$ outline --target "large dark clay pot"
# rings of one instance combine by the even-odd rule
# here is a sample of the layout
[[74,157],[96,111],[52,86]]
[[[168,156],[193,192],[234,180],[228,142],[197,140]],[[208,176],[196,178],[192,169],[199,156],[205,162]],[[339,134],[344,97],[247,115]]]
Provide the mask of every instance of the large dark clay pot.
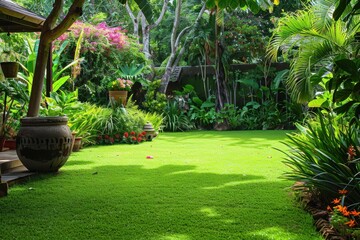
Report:
[[16,148],[17,154],[23,165],[31,171],[38,172],[55,172],[64,165],[71,153],[72,141],[72,134],[67,124],[67,117],[28,117],[21,119],[21,126],[16,139]]

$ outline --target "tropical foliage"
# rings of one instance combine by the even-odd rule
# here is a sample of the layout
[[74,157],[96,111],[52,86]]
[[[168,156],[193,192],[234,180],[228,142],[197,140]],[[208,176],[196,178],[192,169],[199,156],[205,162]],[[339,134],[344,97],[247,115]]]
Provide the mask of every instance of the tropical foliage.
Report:
[[332,17],[336,4],[336,2],[328,0],[320,0],[318,1],[313,1],[311,5],[304,10],[298,11],[293,14],[288,14],[279,20],[278,25],[269,44],[268,55],[273,60],[277,59],[279,51],[283,54],[280,56],[284,59],[290,59],[291,63],[291,67],[288,82],[288,86],[292,91],[291,93],[294,99],[300,102],[305,102],[312,99],[324,73],[333,71],[335,58],[351,58],[356,51],[356,36],[359,26],[355,21],[347,23],[340,21],[335,21]]
[[348,192],[346,199],[346,205],[352,208],[359,208],[360,204],[360,180],[359,176],[360,168],[360,163],[358,158],[359,154],[360,139],[359,122],[357,121],[350,123],[341,116],[334,117],[332,114],[319,114],[313,119],[307,122],[306,126],[297,125],[299,132],[289,135],[289,142],[285,144],[290,146],[291,150],[285,162],[292,170],[284,174],[287,179],[304,182],[305,186],[312,190],[320,190],[321,197],[327,205],[332,199],[337,197],[339,190],[346,189]]
[[110,80],[114,80],[114,76],[121,77],[119,71],[120,67],[127,65],[131,66],[134,62],[138,64],[145,64],[146,60],[143,53],[140,51],[141,47],[133,37],[126,35],[124,30],[120,27],[110,27],[104,22],[94,25],[88,23],[84,23],[78,21],[73,26],[70,31],[61,36],[56,43],[60,46],[65,42],[69,42],[69,46],[64,51],[62,55],[62,63],[72,62],[76,55],[84,60],[72,71],[72,79],[75,87],[79,87],[79,100],[86,101],[99,104],[106,105],[108,101],[106,97],[107,86]]

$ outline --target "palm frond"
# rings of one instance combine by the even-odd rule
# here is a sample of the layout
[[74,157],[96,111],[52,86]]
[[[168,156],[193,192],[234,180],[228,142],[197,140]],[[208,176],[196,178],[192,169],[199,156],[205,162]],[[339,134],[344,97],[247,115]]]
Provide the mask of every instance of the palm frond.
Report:
[[320,32],[324,31],[325,30],[330,26],[333,21],[333,20],[332,16],[336,6],[336,1],[330,0],[317,0],[315,1],[313,0],[312,3],[314,14],[316,18],[315,24],[315,28]]

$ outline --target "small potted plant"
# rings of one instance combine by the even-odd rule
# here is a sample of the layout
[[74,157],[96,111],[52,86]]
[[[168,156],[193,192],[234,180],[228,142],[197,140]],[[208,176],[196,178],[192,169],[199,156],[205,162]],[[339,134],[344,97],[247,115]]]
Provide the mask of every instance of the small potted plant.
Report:
[[117,78],[117,79],[108,83],[109,97],[110,103],[112,104],[116,103],[120,103],[124,106],[126,106],[128,91],[130,91],[133,84],[134,83],[130,80],[123,79],[121,78]]
[[8,43],[1,42],[4,44],[1,44],[0,49],[1,52],[0,57],[0,63],[3,74],[5,78],[16,78],[18,73],[19,65],[17,61],[18,57],[17,58],[17,53],[14,51],[10,45],[11,40],[10,39]]

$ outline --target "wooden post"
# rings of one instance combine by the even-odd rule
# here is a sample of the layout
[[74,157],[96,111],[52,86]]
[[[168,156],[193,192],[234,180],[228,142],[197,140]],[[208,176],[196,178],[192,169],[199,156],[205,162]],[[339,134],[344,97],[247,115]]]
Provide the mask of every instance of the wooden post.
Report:
[[47,63],[47,70],[46,87],[46,97],[50,97],[50,93],[51,93],[53,89],[52,83],[53,78],[52,69],[53,65],[52,56],[52,43],[50,43],[50,47],[49,52]]
[[34,75],[32,88],[27,116],[30,117],[37,117],[39,112],[45,71],[51,48],[51,42],[63,34],[75,21],[82,13],[82,7],[85,0],[74,0],[70,8],[68,13],[62,21],[56,26],[57,21],[61,14],[64,3],[64,0],[55,0],[52,11],[46,20],[43,27],[42,32],[40,36],[40,40]]

